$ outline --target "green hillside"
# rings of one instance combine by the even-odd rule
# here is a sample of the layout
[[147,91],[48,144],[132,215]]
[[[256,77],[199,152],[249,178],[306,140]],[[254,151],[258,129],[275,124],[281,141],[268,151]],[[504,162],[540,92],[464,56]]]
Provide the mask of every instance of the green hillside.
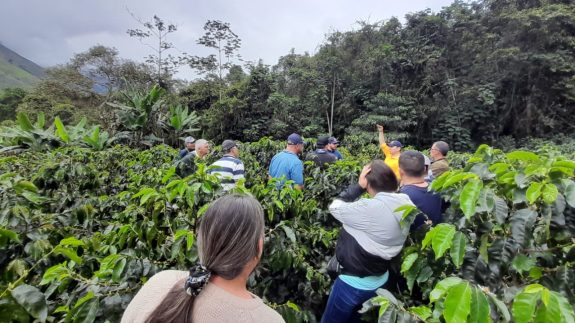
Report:
[[6,47],[0,44],[0,89],[14,87],[29,88],[36,84],[43,75],[43,68],[14,52]]

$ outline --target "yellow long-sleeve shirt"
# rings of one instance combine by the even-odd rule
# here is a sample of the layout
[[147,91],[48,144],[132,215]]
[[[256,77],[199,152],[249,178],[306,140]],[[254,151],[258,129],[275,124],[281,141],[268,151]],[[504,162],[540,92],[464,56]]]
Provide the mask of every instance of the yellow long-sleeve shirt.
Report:
[[399,156],[395,157],[392,156],[390,149],[388,145],[384,143],[384,144],[380,145],[380,147],[383,152],[385,156],[385,158],[384,162],[392,169],[396,176],[399,182],[400,178],[399,167]]

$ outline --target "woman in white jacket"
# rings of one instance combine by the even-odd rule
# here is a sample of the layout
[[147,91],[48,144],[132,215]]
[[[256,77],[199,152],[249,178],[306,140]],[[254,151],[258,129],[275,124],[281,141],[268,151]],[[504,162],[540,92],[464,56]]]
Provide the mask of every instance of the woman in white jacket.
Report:
[[[343,225],[336,247],[336,256],[340,266],[340,274],[333,286],[323,317],[321,322],[356,322],[361,320],[358,312],[363,302],[376,295],[375,291],[386,284],[389,277],[388,269],[391,264],[390,260],[399,254],[408,234],[401,229],[400,224],[402,213],[394,211],[402,205],[414,205],[406,194],[395,193],[398,187],[398,181],[392,170],[382,160],[375,160],[364,167],[360,175],[358,183],[351,186],[332,202],[329,208],[331,214]],[[357,200],[366,191],[372,198],[362,198]]]

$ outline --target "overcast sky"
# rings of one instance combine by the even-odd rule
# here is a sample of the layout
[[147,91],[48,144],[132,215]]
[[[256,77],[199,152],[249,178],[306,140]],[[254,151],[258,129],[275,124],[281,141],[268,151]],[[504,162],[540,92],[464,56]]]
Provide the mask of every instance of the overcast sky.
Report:
[[[125,30],[139,27],[137,22],[128,14],[127,8],[142,20],[150,20],[155,14],[166,21],[177,25],[178,29],[169,39],[179,50],[192,54],[204,55],[206,51],[194,42],[204,33],[202,27],[208,19],[229,22],[233,31],[243,40],[240,53],[246,60],[255,61],[261,58],[266,64],[275,65],[279,57],[285,55],[294,47],[296,53],[315,52],[327,33],[334,30],[345,31],[357,28],[356,21],[362,20],[372,22],[388,19],[393,16],[403,18],[405,14],[429,8],[435,12],[450,4],[452,0],[286,0],[247,0],[241,1],[225,0],[166,0],[160,1],[136,0],[2,0],[0,11],[0,42],[21,55],[43,66],[49,66],[66,63],[73,54],[85,51],[92,46],[98,44],[118,48],[121,57],[142,61],[150,50],[137,40],[128,36]],[[178,77],[191,78],[192,72],[183,70]],[[180,52],[173,50],[176,56]]]

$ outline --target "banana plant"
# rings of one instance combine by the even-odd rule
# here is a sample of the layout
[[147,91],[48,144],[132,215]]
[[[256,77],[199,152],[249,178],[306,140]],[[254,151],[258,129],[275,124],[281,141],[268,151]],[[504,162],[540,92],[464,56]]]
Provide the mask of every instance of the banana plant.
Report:
[[60,145],[58,138],[54,134],[53,126],[45,130],[45,118],[43,113],[38,114],[36,122],[33,125],[27,114],[21,112],[17,114],[16,127],[0,127],[0,152],[14,151],[20,149],[30,149],[36,151],[44,150],[45,146],[56,147]]
[[83,137],[83,142],[88,145],[93,149],[99,151],[105,149],[109,142],[109,135],[107,131],[100,132],[100,126],[96,126],[91,129],[90,133]]
[[117,109],[117,113],[120,124],[120,128],[124,128],[130,136],[131,144],[139,145],[144,137],[151,135],[160,127],[159,114],[164,102],[162,98],[163,91],[159,86],[155,85],[151,90],[146,93],[137,92],[127,93],[122,93],[125,99],[125,103],[106,103]]
[[178,140],[192,133],[201,130],[196,126],[199,124],[200,118],[195,111],[189,111],[188,107],[179,105],[177,106],[173,106],[169,108],[169,114],[166,115],[165,119],[168,119],[163,123],[165,132],[167,133],[170,138],[170,144],[174,145],[178,145]]

